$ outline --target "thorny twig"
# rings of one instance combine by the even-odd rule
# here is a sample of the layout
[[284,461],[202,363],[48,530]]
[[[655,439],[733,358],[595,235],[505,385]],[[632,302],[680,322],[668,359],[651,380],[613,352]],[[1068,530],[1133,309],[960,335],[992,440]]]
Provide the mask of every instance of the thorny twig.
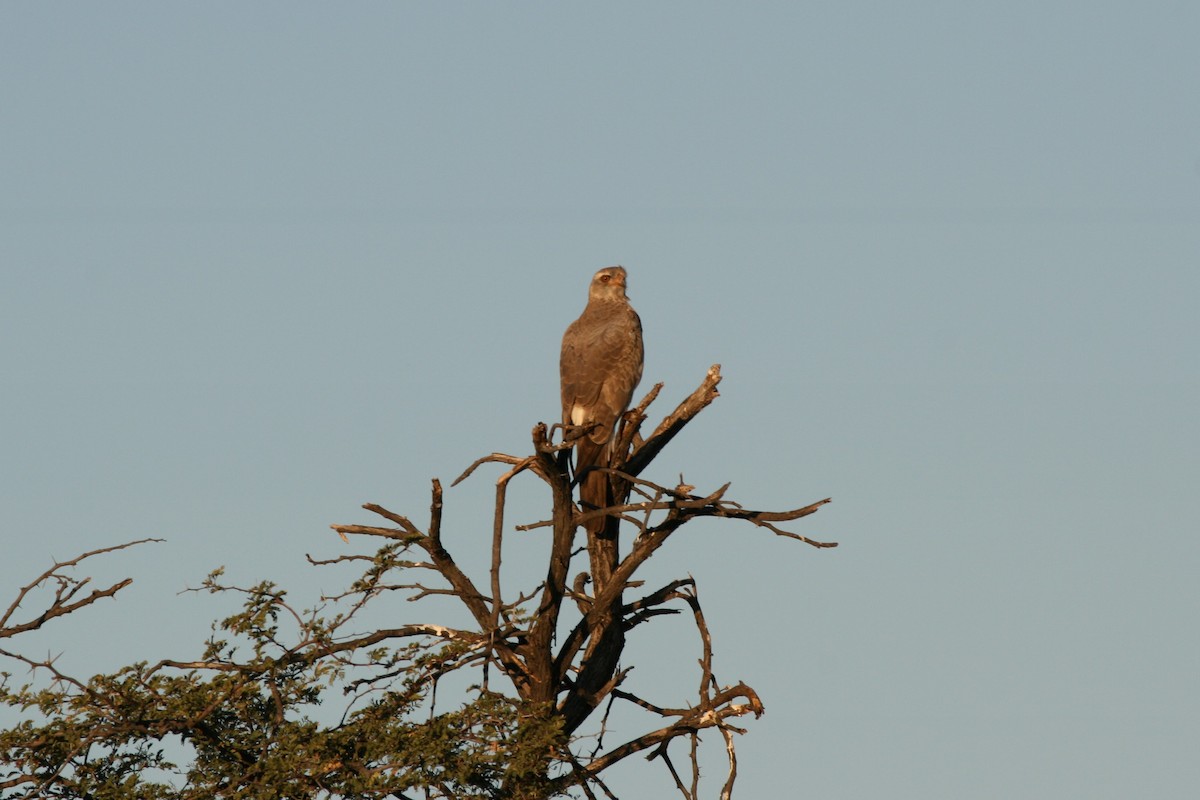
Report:
[[[89,605],[104,597],[112,597],[119,591],[132,583],[132,579],[126,578],[106,588],[94,590],[86,596],[76,599],[79,594],[90,582],[90,577],[76,578],[64,574],[63,570],[74,567],[86,559],[150,542],[161,543],[163,539],[146,538],[121,544],[92,550],[63,562],[57,562],[32,581],[19,589],[16,596],[0,619],[0,639],[9,638],[18,634],[41,628],[48,621],[71,613]],[[46,609],[35,617],[21,623],[12,622],[14,615],[24,602],[37,588],[51,583],[55,584],[54,595]]]

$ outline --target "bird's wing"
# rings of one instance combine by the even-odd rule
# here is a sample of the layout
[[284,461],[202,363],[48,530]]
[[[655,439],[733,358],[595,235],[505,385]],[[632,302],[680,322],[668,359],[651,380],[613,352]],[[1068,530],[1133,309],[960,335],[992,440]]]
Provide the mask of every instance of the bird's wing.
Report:
[[599,316],[585,314],[568,328],[564,335],[560,365],[562,389],[563,420],[565,424],[599,423],[588,437],[598,444],[607,443],[617,420],[626,409],[641,375],[643,358],[640,322],[636,314],[626,305],[624,313]]

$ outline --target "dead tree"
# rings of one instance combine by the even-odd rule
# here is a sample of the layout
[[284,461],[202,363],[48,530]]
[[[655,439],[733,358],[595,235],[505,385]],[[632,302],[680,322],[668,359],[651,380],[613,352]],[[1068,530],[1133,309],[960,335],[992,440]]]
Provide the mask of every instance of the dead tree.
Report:
[[[614,505],[597,510],[576,504],[563,455],[582,430],[537,424],[532,431],[533,454],[522,457],[493,453],[474,462],[455,484],[489,463],[507,468],[496,482],[488,576],[469,576],[452,554],[443,533],[443,491],[435,478],[427,526],[375,504],[364,506],[387,524],[333,526],[347,543],[352,536],[383,542],[375,552],[307,560],[315,566],[366,564],[361,577],[307,609],[292,604],[285,591],[267,580],[248,588],[225,585],[217,569],[202,585],[208,592],[231,592],[243,598],[243,611],[216,624],[200,658],[138,662],[111,674],[79,679],[60,671],[52,658],[35,659],[1,648],[0,654],[50,678],[49,687],[13,686],[9,674],[0,671],[0,703],[26,711],[29,719],[0,733],[0,793],[7,798],[278,798],[490,798],[494,800],[538,800],[568,794],[613,797],[603,773],[636,753],[663,762],[683,798],[697,799],[700,773],[699,736],[710,730],[721,737],[729,760],[720,796],[730,798],[737,771],[734,742],[739,718],[764,712],[759,695],[746,683],[722,684],[714,677],[712,641],[693,578],[685,577],[646,591],[638,572],[675,532],[691,520],[707,517],[741,520],[816,547],[833,547],[778,527],[817,511],[828,499],[781,513],[747,509],[727,497],[728,484],[703,494],[680,482],[672,488],[641,477],[664,447],[718,395],[719,367],[714,365],[701,384],[645,438],[641,433],[647,409],[662,389],[658,384],[622,419],[609,477]],[[627,633],[666,614],[691,614],[699,639],[698,695],[685,707],[669,707],[624,688],[631,667],[622,665]],[[98,589],[65,571],[82,561],[124,546],[97,550],[51,568],[21,590],[0,620],[0,640],[12,637],[116,594],[129,580]],[[462,605],[471,622],[458,627],[425,622],[363,630],[364,610],[377,598],[398,592],[415,601],[438,596]],[[506,590],[502,559],[506,533],[549,536],[545,579],[523,591]],[[534,475],[551,491],[549,518],[509,528],[505,518],[507,488],[520,475]],[[610,714],[618,704],[651,715],[644,732],[614,746],[605,742]],[[600,549],[577,545],[580,526],[626,544],[623,558],[594,564]],[[480,677],[466,692],[473,699],[446,711],[437,686],[454,673]],[[350,698],[339,720],[319,720],[311,713],[335,686]],[[173,765],[161,746],[168,739],[186,742],[195,756],[191,764]],[[52,594],[42,612],[17,618],[39,588]],[[154,773],[173,774],[172,781],[155,780]],[[601,517],[604,527],[584,524]]]
[[[372,503],[364,507],[398,526],[335,525],[338,533],[397,539],[425,551],[430,560],[420,565],[438,573],[451,587],[440,591],[457,597],[469,611],[479,630],[452,634],[469,643],[483,661],[500,669],[529,708],[561,721],[560,749],[547,758],[548,796],[575,784],[592,796],[590,783],[605,788],[600,774],[626,757],[647,750],[665,763],[684,798],[695,798],[699,770],[694,743],[702,730],[717,729],[727,745],[728,771],[721,797],[729,797],[737,773],[733,734],[744,732],[731,721],[746,714],[761,715],[764,707],[756,692],[744,682],[720,687],[712,675],[712,643],[693,579],[680,579],[629,600],[626,592],[642,584],[635,579],[639,569],[685,523],[703,516],[741,520],[819,548],[836,546],[781,529],[778,525],[815,513],[829,498],[782,513],[747,509],[726,497],[729,483],[705,495],[682,483],[672,489],[640,477],[666,445],[719,394],[720,366],[715,364],[699,386],[645,438],[640,433],[647,411],[663,386],[659,383],[624,418],[618,430],[613,467],[608,469],[615,505],[602,509],[581,509],[574,501],[570,478],[560,455],[584,431],[568,426],[560,442],[552,441],[557,426],[536,425],[532,430],[533,454],[522,458],[495,452],[476,461],[453,483],[458,484],[486,463],[510,467],[496,482],[489,586],[480,587],[460,569],[443,542],[441,524],[442,488],[435,479],[429,526],[423,531],[407,518]],[[630,670],[619,668],[626,632],[661,615],[679,613],[672,602],[684,603],[693,616],[702,646],[700,691],[693,705],[667,709],[619,688]],[[515,526],[515,531],[549,530],[550,548],[546,578],[533,592],[504,599],[501,576],[506,490],[512,479],[531,472],[551,489],[552,513],[548,520]],[[584,757],[569,746],[582,725],[602,705],[619,701],[633,704],[659,718],[659,726],[616,747]],[[594,562],[571,579],[572,559],[584,551],[595,561],[595,548],[576,549],[576,531],[596,515],[605,517],[604,536],[616,540],[624,530],[629,550],[614,568]],[[685,782],[669,756],[669,745],[679,738],[691,739],[691,781]],[[567,630],[561,630],[564,605],[569,600],[581,617]]]

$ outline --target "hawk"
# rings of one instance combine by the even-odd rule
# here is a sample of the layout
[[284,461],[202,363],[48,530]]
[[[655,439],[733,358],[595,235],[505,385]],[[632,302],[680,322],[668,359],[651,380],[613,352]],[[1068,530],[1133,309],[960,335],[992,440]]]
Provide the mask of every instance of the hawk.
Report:
[[[564,425],[590,427],[576,443],[574,475],[580,486],[580,501],[585,510],[611,505],[611,489],[608,474],[590,471],[592,467],[608,467],[612,463],[614,439],[618,422],[628,407],[643,370],[643,343],[640,319],[626,298],[626,270],[619,265],[598,270],[592,278],[587,305],[580,317],[567,328],[563,337],[560,361],[562,416]],[[605,521],[603,517],[586,524],[589,534],[600,533]]]

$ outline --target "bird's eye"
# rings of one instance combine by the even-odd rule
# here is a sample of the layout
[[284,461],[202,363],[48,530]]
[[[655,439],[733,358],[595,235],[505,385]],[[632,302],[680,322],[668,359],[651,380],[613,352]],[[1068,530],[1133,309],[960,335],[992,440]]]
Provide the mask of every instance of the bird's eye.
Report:
[[602,283],[607,283],[611,280],[611,276],[607,274],[603,275],[601,275],[599,279]]

